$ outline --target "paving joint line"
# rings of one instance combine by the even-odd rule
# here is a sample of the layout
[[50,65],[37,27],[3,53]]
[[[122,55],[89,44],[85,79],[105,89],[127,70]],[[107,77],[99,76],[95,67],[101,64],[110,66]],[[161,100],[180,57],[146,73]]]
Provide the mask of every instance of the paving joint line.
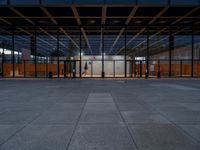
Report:
[[72,132],[72,134],[66,148],[66,150],[68,150],[73,137],[74,136],[76,131],[79,124],[80,119],[85,107],[87,103],[88,98],[93,88],[91,88],[90,91],[87,96],[85,101],[84,102],[84,103],[79,116],[75,124],[74,128]]
[[134,139],[133,135],[132,135],[127,123],[124,118],[122,114],[116,101],[114,96],[113,95],[111,91],[110,93],[113,99],[114,104],[116,107],[122,119],[123,123],[125,126],[132,140],[134,145],[135,145],[136,149],[139,150],[139,148],[135,140]]

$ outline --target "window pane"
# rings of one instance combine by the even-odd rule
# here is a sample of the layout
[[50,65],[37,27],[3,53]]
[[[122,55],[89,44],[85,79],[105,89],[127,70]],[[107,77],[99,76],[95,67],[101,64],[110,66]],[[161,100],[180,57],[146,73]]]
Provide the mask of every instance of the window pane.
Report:
[[168,3],[167,0],[138,0],[138,4],[151,4],[164,5]]
[[42,0],[42,4],[71,4],[72,2],[72,0]]
[[15,5],[19,5],[18,4],[20,5],[25,4],[39,4],[39,0],[10,0],[10,3]]
[[171,0],[171,4],[174,5],[197,5],[199,3],[198,0]]
[[111,0],[106,0],[106,4],[136,4],[136,0],[122,0],[124,1],[120,0],[113,0],[115,1]]
[[104,0],[74,0],[74,3],[77,4],[104,4]]

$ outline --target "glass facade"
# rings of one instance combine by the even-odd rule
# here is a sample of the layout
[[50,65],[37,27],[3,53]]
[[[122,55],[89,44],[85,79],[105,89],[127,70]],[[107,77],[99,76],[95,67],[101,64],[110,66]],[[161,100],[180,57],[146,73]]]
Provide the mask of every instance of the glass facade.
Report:
[[[41,4],[46,5],[53,5],[58,4],[56,5],[63,4],[99,4],[131,4],[148,5],[167,5],[168,3],[171,5],[198,5],[200,4],[199,0],[169,0],[171,1],[165,0],[122,0],[124,1],[117,0],[113,1],[115,0],[41,0]],[[40,0],[10,0],[10,4],[13,5],[36,5],[40,4]],[[1,0],[0,3],[0,5],[4,5],[7,4],[8,0]]]
[[[199,36],[191,33],[187,35],[176,34],[168,35],[153,35],[149,34],[143,35],[136,35],[128,28],[122,32],[120,37],[117,39],[118,35],[107,32],[108,27],[99,27],[98,32],[91,32],[88,30],[76,29],[76,34],[71,33],[68,36],[64,35],[60,28],[52,27],[47,28],[52,30],[50,33],[45,32],[46,27],[31,28],[35,31],[35,36],[31,36],[26,34],[20,35],[0,35],[1,51],[1,67],[0,72],[2,77],[33,77],[44,78],[48,77],[71,78],[75,77],[79,78],[96,77],[118,78],[122,77],[133,78],[144,78],[148,76],[149,78],[166,77],[200,77],[200,50],[199,46],[200,40]],[[195,34],[199,30],[194,30]],[[13,31],[18,32],[17,28]]]
[[10,4],[13,5],[39,5],[40,3],[40,1],[38,0],[10,0]]

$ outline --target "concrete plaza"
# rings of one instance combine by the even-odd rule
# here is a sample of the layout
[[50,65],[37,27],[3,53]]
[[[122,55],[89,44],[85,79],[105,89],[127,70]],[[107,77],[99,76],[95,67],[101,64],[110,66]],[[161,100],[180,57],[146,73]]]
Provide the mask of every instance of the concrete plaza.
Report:
[[19,79],[11,80],[1,79],[0,84],[0,150],[200,150],[200,80],[196,79],[176,79],[146,80],[130,80],[72,79]]

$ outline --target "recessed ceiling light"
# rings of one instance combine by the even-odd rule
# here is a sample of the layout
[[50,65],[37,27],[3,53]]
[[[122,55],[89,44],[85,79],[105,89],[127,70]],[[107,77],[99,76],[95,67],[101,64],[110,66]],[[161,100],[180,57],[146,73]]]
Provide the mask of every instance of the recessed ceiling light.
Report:
[[89,23],[92,24],[96,23],[96,21],[92,19],[93,20],[89,20]]
[[113,20],[112,22],[115,24],[120,23],[120,20]]
[[162,24],[168,22],[166,20],[162,20],[158,22]]
[[187,20],[183,21],[183,23],[191,23],[191,21],[190,20]]
[[140,20],[135,21],[136,24],[141,24],[143,22]]

